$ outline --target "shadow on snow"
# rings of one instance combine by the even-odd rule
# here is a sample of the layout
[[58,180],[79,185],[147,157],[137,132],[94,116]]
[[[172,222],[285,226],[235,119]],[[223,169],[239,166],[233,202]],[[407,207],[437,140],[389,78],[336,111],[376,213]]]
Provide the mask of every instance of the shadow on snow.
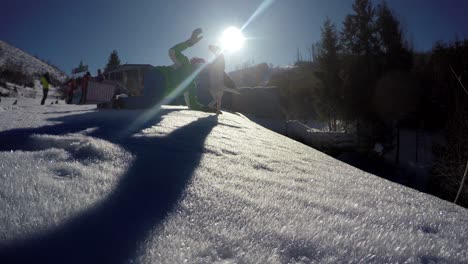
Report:
[[133,154],[135,159],[114,190],[105,198],[89,209],[70,219],[63,224],[44,232],[25,239],[11,242],[0,249],[0,263],[126,263],[135,256],[139,245],[149,234],[151,230],[163,221],[165,217],[176,205],[199,163],[203,152],[205,139],[217,122],[214,116],[202,118],[176,130],[165,137],[131,137],[130,134],[155,125],[161,121],[161,116],[175,110],[173,109],[163,109],[159,114],[130,131],[123,137],[117,135],[144,112],[137,111],[120,111],[111,116],[105,111],[95,112],[49,119],[60,124],[28,129],[16,129],[0,132],[0,151],[20,150],[29,151],[35,149],[27,142],[32,134],[60,135],[82,131],[89,128],[95,128],[88,135],[106,140],[119,145]]

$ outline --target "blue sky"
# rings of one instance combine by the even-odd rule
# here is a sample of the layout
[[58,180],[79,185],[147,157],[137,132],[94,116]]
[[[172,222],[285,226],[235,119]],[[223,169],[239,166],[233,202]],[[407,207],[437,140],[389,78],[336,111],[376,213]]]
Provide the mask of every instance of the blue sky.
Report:
[[[204,28],[204,39],[196,46],[185,52],[190,57],[209,58],[208,45],[216,42],[224,29],[230,26],[241,27],[263,1],[251,0],[174,0],[170,1],[138,0],[133,1],[119,0],[92,0],[73,1],[51,0],[2,0],[0,12],[0,39],[5,41],[55,64],[68,73],[82,60],[94,74],[98,68],[103,68],[111,51],[116,49],[123,63],[148,63],[154,65],[169,65],[170,61],[166,51],[173,45],[188,38],[193,28],[200,27]],[[297,47],[303,50],[304,56],[309,45],[320,39],[320,28],[325,18],[330,17],[340,27],[345,16],[351,12],[352,0],[276,0],[262,13],[255,18],[244,31],[245,35],[250,38],[243,49],[226,57],[228,68],[233,69],[244,62],[252,60],[257,63],[266,62],[276,65],[286,65],[294,61]],[[390,0],[389,4],[403,23],[407,36],[414,43],[416,50],[429,50],[436,40],[453,40],[457,34],[459,38],[468,37],[468,0]]]

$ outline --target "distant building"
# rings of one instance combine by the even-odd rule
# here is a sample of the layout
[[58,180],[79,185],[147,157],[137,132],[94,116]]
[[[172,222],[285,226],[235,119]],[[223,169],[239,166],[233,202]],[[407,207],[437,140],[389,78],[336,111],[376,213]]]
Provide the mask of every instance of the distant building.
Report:
[[229,74],[236,84],[241,94],[225,94],[226,99],[229,103],[226,107],[232,111],[239,112],[260,118],[279,119],[285,119],[285,109],[280,97],[279,90],[278,88],[269,86],[270,80],[279,70],[271,67],[266,62],[230,72]]
[[138,96],[142,95],[143,88],[144,84],[144,73],[153,66],[149,64],[124,64],[111,71],[104,72],[106,79],[111,80],[117,81],[123,84],[127,89],[129,95],[134,96]]
[[238,87],[252,87],[266,85],[271,77],[272,69],[265,62],[260,64],[254,65],[246,68],[235,70],[229,73],[230,76],[234,81]]

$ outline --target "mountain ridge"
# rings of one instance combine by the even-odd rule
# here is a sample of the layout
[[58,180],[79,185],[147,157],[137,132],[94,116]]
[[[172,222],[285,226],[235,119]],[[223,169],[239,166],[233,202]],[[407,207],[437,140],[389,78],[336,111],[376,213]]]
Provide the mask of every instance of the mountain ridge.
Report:
[[[0,40],[0,68],[4,68],[6,66],[11,68],[12,66],[20,68],[20,71],[27,75],[32,77],[36,77],[47,71],[50,73],[51,77],[61,82],[65,81],[68,77],[64,72],[59,69],[21,49],[5,41]],[[12,65],[6,65],[11,63]]]

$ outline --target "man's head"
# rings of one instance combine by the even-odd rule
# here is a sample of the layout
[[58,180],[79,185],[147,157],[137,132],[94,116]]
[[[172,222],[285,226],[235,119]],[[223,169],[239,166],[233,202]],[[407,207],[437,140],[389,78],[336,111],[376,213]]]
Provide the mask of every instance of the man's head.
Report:
[[49,72],[45,72],[43,76],[44,76],[44,78],[48,81],[46,82],[50,82],[50,76]]

